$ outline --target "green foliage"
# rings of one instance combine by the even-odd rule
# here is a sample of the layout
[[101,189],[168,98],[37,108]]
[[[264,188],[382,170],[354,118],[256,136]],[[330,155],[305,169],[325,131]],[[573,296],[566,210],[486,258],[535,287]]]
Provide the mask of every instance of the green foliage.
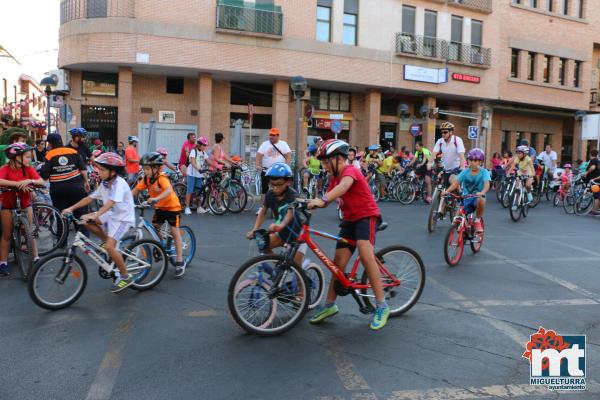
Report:
[[31,145],[31,138],[28,131],[22,128],[17,127],[13,127],[6,130],[1,134],[0,135],[0,145],[6,145],[10,144],[10,136],[14,134],[15,133],[24,133],[27,137],[27,143]]

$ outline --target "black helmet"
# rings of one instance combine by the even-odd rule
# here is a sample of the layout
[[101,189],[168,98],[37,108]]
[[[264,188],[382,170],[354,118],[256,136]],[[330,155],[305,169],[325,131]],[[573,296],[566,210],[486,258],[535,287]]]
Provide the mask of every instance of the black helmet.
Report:
[[147,153],[141,158],[140,163],[141,165],[152,166],[159,166],[163,165],[163,156],[157,152],[149,152],[151,153]]

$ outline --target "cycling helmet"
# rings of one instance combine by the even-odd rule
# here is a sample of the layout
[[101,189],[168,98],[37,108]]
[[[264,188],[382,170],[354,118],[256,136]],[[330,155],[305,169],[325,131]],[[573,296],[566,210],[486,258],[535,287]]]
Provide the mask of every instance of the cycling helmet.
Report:
[[520,141],[520,145],[523,146],[527,146],[528,148],[529,144],[529,140],[525,139],[521,139]]
[[103,153],[103,151],[101,149],[97,149],[92,152],[92,156],[95,158],[99,156],[99,155]]
[[375,151],[379,150],[379,145],[370,145],[369,147],[368,145],[368,150],[371,151]]
[[208,146],[209,142],[207,138],[203,136],[201,136],[197,139],[197,143],[198,143],[202,145]]
[[348,154],[349,144],[344,141],[337,139],[330,139],[323,142],[319,147],[317,153],[317,158],[321,160],[321,159],[330,158],[338,155],[342,155],[346,158]]
[[139,140],[137,136],[131,135],[129,136],[128,137],[128,142],[139,142]]
[[530,153],[529,152],[529,147],[524,145],[521,145],[517,147],[516,152],[520,152],[526,154]]
[[14,159],[14,158],[27,152],[33,150],[33,147],[30,146],[25,143],[14,143],[10,145],[4,150],[8,159]]
[[281,162],[276,162],[268,169],[266,173],[266,177],[271,178],[277,179],[281,178],[288,179],[294,177],[290,166],[285,163]]
[[572,165],[568,163],[564,164],[563,168],[572,168]]
[[167,149],[163,147],[160,147],[155,151],[164,157],[165,157],[169,154],[168,153]]
[[140,165],[151,166],[162,166],[163,164],[163,158],[161,154],[157,152],[149,152],[151,153],[147,153],[141,158],[140,163]]
[[310,155],[314,155],[315,154],[317,150],[317,146],[313,145],[312,145],[308,147],[308,152]]
[[102,140],[98,138],[96,138],[93,143],[96,146],[98,146],[102,144]]
[[75,127],[77,128],[73,128],[69,131],[70,133],[73,138],[77,136],[86,137],[87,137],[87,130],[81,127]]
[[242,159],[239,155],[235,155],[231,157],[231,160],[236,163],[238,163],[242,161]]
[[447,122],[443,122],[440,127],[441,130],[447,130],[451,131],[454,130],[455,126],[453,123],[449,122],[445,121]]
[[313,144],[317,145],[318,143],[323,141],[323,139],[321,137],[317,137],[313,139]]
[[117,171],[121,170],[125,167],[125,163],[122,157],[117,154],[113,152],[106,152],[98,156],[94,161],[95,163],[103,166],[108,169]]
[[472,148],[467,155],[467,160],[478,160],[482,162],[485,160],[485,155],[482,149],[478,148]]

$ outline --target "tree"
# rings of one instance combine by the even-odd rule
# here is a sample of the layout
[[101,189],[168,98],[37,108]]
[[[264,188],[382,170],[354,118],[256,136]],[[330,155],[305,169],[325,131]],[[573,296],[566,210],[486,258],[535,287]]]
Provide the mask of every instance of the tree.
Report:
[[25,129],[17,127],[13,127],[6,130],[1,134],[0,135],[0,145],[6,145],[10,144],[10,136],[14,134],[15,133],[22,133],[26,135],[28,144],[31,144],[31,140],[30,133]]

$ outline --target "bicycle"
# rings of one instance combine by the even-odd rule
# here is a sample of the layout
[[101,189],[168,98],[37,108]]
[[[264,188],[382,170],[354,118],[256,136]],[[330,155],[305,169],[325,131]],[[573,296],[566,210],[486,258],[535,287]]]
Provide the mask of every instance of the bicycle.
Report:
[[[308,291],[309,282],[302,268],[293,262],[294,257],[300,245],[304,242],[333,275],[335,291],[340,296],[351,295],[356,302],[361,313],[368,314],[374,311],[374,301],[366,270],[364,270],[359,281],[358,276],[360,257],[356,256],[350,273],[344,273],[321,249],[312,239],[311,234],[332,240],[357,245],[354,241],[316,230],[310,228],[311,213],[307,210],[308,200],[298,199],[291,205],[296,217],[301,221],[299,237],[283,254],[272,254],[250,258],[236,272],[231,280],[228,291],[228,307],[235,322],[245,331],[263,336],[271,336],[281,334],[295,326],[306,313],[310,299]],[[425,269],[419,254],[408,247],[393,245],[377,251],[375,255],[381,273],[386,301],[391,308],[390,316],[398,316],[408,311],[418,300],[425,284]],[[271,280],[264,279],[260,266],[264,263],[268,263],[274,271],[274,276]],[[254,287],[255,292],[247,294],[242,288]],[[377,231],[382,231],[387,228],[387,224],[382,222]],[[296,282],[295,288],[292,282]]]
[[510,202],[509,213],[511,218],[513,222],[519,221],[521,217],[526,218],[528,213],[529,207],[529,203],[526,188],[526,181],[530,178],[526,175],[522,175],[517,177],[515,188],[510,198]]
[[[138,225],[134,229],[135,234],[126,236],[121,239],[121,246],[141,240],[144,235],[145,230],[153,240],[161,244],[172,266],[176,267],[176,250],[173,237],[170,231],[170,227],[166,221],[157,231],[152,222],[144,218],[144,210],[152,206],[147,203],[143,203],[134,207],[140,210],[140,216]],[[195,256],[196,248],[196,239],[193,230],[187,226],[179,226],[181,236],[183,255],[183,260],[188,267]]]
[[[245,189],[240,181],[235,177],[239,175],[239,167],[235,165],[230,168],[230,174],[224,176],[221,182],[221,186],[227,194],[227,211],[234,213],[239,213],[245,210],[248,196]],[[227,170],[223,171],[227,173]]]
[[213,214],[218,215],[223,215],[228,209],[228,197],[223,185],[221,183],[223,179],[221,172],[217,171],[213,172],[208,172],[207,169],[199,172],[207,174],[204,179],[203,185],[200,191],[193,193],[190,200],[190,207],[197,206],[203,206],[207,204]]
[[516,187],[516,183],[517,179],[514,173],[507,176],[504,182],[501,194],[501,198],[498,199],[501,204],[503,208],[508,208],[510,205],[510,200],[514,192]]
[[546,200],[550,201],[549,183],[548,172],[545,167],[543,163],[540,159],[538,168],[541,170],[541,174],[538,177],[539,182],[534,180],[534,187],[532,191],[533,196],[533,200],[529,206],[534,209],[545,195]]
[[[40,307],[49,310],[56,310],[68,307],[77,301],[85,290],[88,278],[86,265],[76,253],[78,249],[88,256],[98,267],[98,273],[101,278],[115,280],[119,271],[105,249],[87,237],[78,228],[74,240],[66,251],[52,254],[45,257],[34,267],[28,285],[28,293],[33,302]],[[135,290],[142,291],[151,289],[158,285],[165,275],[167,267],[167,257],[160,243],[149,239],[142,239],[132,243],[125,249],[117,248],[118,252],[123,256],[128,273],[134,277],[134,282],[130,287]],[[67,217],[79,227],[84,223],[71,215]]]
[[250,169],[248,165],[243,162],[240,166],[240,173],[239,180],[243,186],[246,191],[247,195],[247,201],[244,210],[247,211],[253,210],[257,202],[260,198],[260,172],[255,171]]
[[33,248],[33,238],[30,225],[26,214],[21,208],[20,190],[12,189],[1,189],[0,193],[5,193],[14,192],[16,201],[15,209],[11,210],[12,216],[12,233],[10,241],[10,246],[12,250],[23,281],[27,282],[33,267],[33,257],[29,250]]
[[[481,248],[484,236],[483,232],[479,233],[475,232],[473,213],[467,214],[462,203],[453,219],[452,224],[446,235],[444,249],[444,257],[447,264],[452,267],[458,265],[463,255],[465,242],[468,241],[473,253],[479,252]],[[455,202],[461,202],[465,199],[479,197],[477,194],[462,196],[447,192],[447,196],[453,198]],[[483,227],[484,222],[482,217],[481,222]]]
[[593,208],[594,201],[592,189],[593,182],[587,182],[584,187],[575,200],[574,207],[575,214],[580,216],[589,214]]
[[432,198],[428,219],[427,228],[429,233],[434,232],[437,226],[437,222],[445,219],[448,214],[450,221],[454,220],[456,209],[456,201],[455,197],[443,197],[442,192],[448,187],[444,184],[444,180],[440,176],[437,180]]

